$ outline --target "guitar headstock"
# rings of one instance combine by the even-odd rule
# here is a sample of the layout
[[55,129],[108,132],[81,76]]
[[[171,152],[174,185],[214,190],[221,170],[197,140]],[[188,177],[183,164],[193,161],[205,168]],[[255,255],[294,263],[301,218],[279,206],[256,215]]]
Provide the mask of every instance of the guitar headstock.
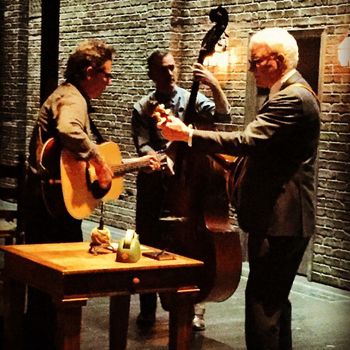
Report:
[[167,120],[169,116],[171,116],[173,115],[172,111],[168,108],[166,109],[164,105],[165,104],[157,104],[155,107],[151,116],[153,118],[158,122],[159,122],[164,118]]

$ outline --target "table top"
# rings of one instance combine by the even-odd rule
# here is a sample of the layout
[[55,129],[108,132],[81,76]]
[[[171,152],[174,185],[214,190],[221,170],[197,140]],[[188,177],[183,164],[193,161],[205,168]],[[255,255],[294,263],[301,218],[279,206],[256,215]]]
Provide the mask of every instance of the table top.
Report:
[[[89,253],[90,242],[78,242],[76,243],[31,244],[0,246],[0,250],[5,252],[5,260],[7,255],[11,257],[45,267],[65,275],[73,274],[96,273],[106,271],[141,270],[148,269],[146,270],[182,267],[199,267],[203,265],[201,261],[174,254],[175,260],[165,260],[161,261],[142,256],[138,262],[132,263],[116,262],[116,253],[113,252],[96,255]],[[154,250],[154,248],[141,245],[141,251],[144,252]]]

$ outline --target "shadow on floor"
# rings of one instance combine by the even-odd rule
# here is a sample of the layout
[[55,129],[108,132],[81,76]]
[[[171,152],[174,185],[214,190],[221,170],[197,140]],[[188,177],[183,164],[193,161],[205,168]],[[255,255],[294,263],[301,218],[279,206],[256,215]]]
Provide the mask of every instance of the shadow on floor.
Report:
[[[346,350],[350,349],[349,331],[350,327],[350,292],[307,281],[303,276],[297,276],[290,297],[293,307],[293,350],[320,350],[325,349]],[[245,350],[244,331],[244,291],[249,268],[245,262],[240,284],[237,290],[228,300],[218,303],[207,303],[205,316],[206,322],[206,330],[202,332],[194,332],[191,346],[191,350]],[[128,341],[128,350],[163,350],[168,349],[168,313],[163,310],[158,303],[157,320],[155,327],[147,332],[141,332],[137,327],[135,322],[139,311],[138,295],[132,295],[131,300]],[[84,308],[83,315],[82,343],[81,350],[108,350],[108,312],[109,302],[108,298],[96,298],[88,301],[88,305]],[[125,233],[111,228],[112,235],[116,240]],[[83,225],[86,232],[90,232],[94,224],[87,222]]]

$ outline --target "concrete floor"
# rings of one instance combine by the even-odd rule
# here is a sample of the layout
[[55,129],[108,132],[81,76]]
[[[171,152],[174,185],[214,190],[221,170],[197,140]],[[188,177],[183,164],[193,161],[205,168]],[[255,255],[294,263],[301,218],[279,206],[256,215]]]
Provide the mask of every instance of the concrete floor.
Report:
[[[321,350],[325,349],[350,350],[350,292],[307,281],[303,276],[297,276],[290,297],[293,307],[293,334],[294,350]],[[244,263],[241,281],[237,291],[227,300],[220,303],[208,303],[206,307],[206,330],[202,332],[194,332],[191,346],[191,350],[245,350],[244,335],[244,291],[249,267]],[[87,306],[83,308],[83,316],[81,346],[81,350],[108,350],[108,318],[109,298],[95,298],[88,301]],[[147,332],[139,330],[135,323],[139,310],[138,295],[133,295],[131,299],[131,306],[129,323],[128,350],[164,350],[168,348],[168,313],[158,307],[156,326]],[[89,221],[83,221],[84,240],[89,240],[89,234],[96,224]],[[113,240],[119,239],[125,233],[110,227]],[[0,350],[2,335],[0,330]],[[0,302],[0,315],[2,310]],[[0,265],[2,259],[0,254]]]
[[[302,276],[297,276],[290,297],[293,307],[293,334],[294,350],[316,350],[327,349],[350,350],[350,292],[345,291],[315,283],[309,282]],[[244,335],[244,292],[248,270],[247,264],[244,262],[242,278],[239,286],[235,293],[226,301],[219,303],[208,303],[206,307],[206,330],[202,332],[194,332],[190,350],[245,350]],[[128,350],[164,350],[168,348],[168,314],[159,305],[158,309],[156,325],[147,332],[139,330],[135,323],[139,310],[138,295],[132,295],[129,324]],[[108,350],[108,316],[109,298],[96,298],[89,300],[83,311],[82,343],[81,350]],[[97,224],[85,221],[83,225],[86,240],[89,240],[89,232]],[[121,237],[122,232],[109,227],[112,233],[113,240]]]

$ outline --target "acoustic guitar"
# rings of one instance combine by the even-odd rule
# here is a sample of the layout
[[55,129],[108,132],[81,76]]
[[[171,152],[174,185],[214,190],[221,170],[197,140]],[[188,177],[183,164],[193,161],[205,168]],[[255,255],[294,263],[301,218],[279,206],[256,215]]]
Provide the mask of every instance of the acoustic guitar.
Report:
[[[105,202],[116,199],[119,197],[123,190],[123,177],[126,173],[148,168],[151,161],[140,158],[135,158],[122,162],[122,156],[118,145],[113,142],[106,142],[96,146],[98,151],[113,171],[113,177],[111,187],[105,190],[100,188],[97,180],[94,166],[90,162],[83,160],[77,160],[69,150],[62,148],[54,138],[50,138],[44,143],[40,158],[40,165],[42,177],[42,193],[47,209],[54,217],[58,217],[66,212],[76,219],[82,219],[88,217],[101,202]],[[159,154],[158,158],[161,162],[165,159],[165,155]]]

